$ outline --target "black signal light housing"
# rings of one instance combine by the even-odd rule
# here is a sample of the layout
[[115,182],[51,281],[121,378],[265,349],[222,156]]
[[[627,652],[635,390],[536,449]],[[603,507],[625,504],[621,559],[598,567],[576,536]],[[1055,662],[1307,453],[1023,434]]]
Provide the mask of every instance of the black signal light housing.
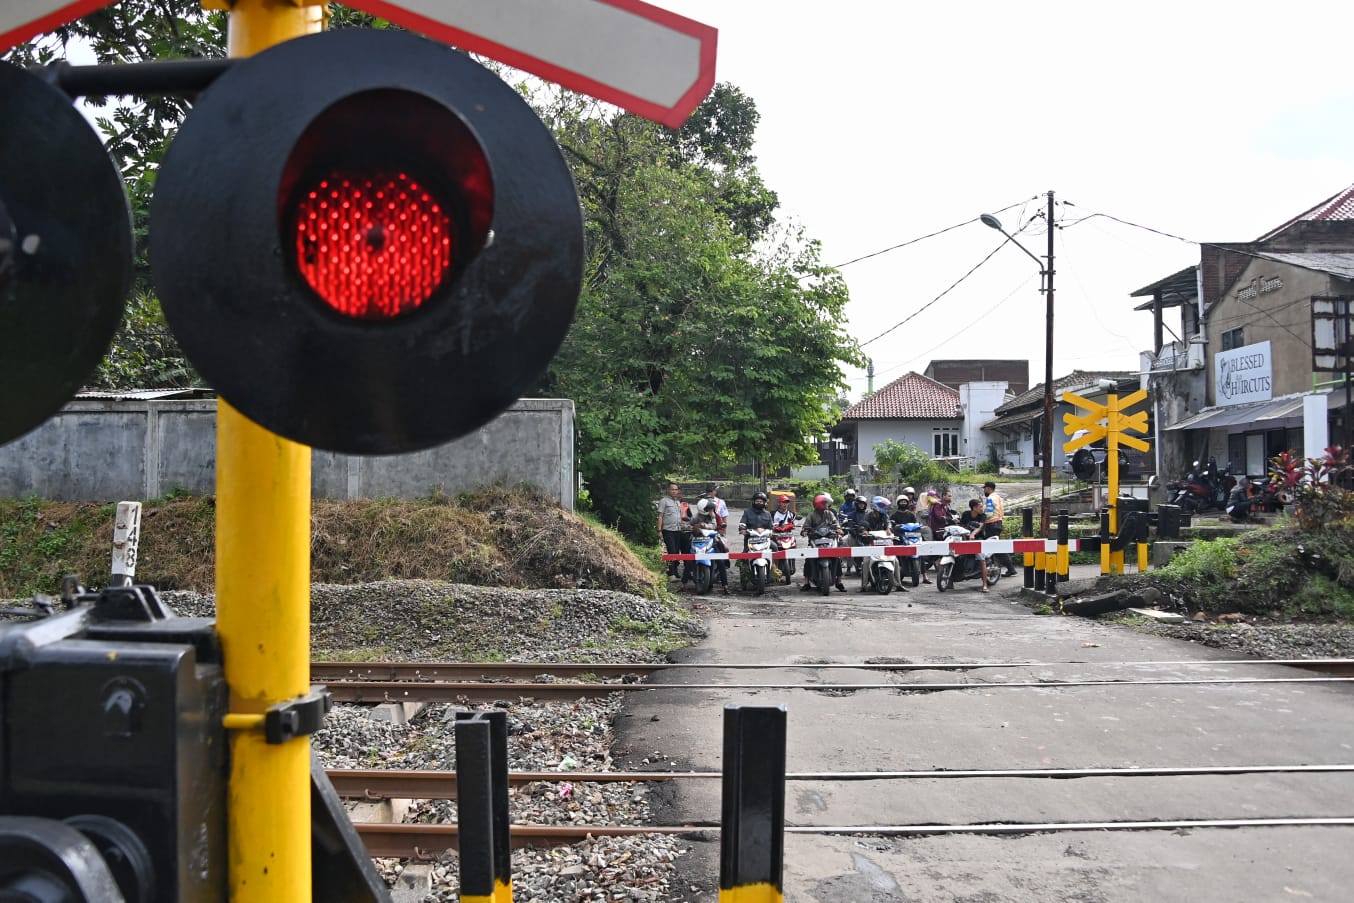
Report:
[[133,245],[130,210],[122,179],[95,133],[68,96],[33,73],[0,60],[0,397],[0,444],[19,437],[52,416],[83,385],[103,357],[120,322],[131,282]]
[[151,211],[151,263],[167,319],[195,367],[236,409],[274,433],[316,448],[358,454],[404,453],[442,444],[488,422],[533,384],[568,333],[582,281],[583,228],[576,188],[554,138],[520,95],[485,68],[446,46],[400,31],[344,30],[292,40],[235,64],[200,97],[162,163]]

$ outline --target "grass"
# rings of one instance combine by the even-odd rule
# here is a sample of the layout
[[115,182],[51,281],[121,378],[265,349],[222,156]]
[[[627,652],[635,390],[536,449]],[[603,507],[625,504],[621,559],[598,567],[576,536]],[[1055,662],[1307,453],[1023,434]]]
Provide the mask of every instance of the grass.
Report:
[[[422,500],[314,501],[311,514],[311,569],[313,582],[345,584],[423,578],[484,585],[526,588],[591,588],[624,590],[657,598],[662,570],[657,550],[631,547],[613,532],[568,512],[533,492],[495,487],[450,500],[444,495]],[[75,573],[89,586],[103,585],[109,572],[115,505],[56,502],[31,498],[0,500],[0,599],[58,593],[62,576]],[[137,579],[161,588],[213,592],[215,565],[215,499],[177,494],[144,504]]]

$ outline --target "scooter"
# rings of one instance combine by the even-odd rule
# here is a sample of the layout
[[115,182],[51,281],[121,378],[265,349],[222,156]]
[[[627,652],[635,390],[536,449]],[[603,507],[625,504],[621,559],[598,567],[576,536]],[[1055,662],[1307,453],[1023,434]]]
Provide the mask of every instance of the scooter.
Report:
[[758,553],[765,556],[743,561],[747,568],[740,570],[742,589],[747,589],[750,582],[755,595],[762,595],[770,578],[771,561],[769,557],[772,547],[772,530],[768,528],[751,528],[746,531],[747,541],[747,551]]
[[[923,561],[918,555],[900,558],[899,582],[901,588],[903,576],[910,576],[912,587],[920,585],[923,569]],[[917,546],[922,542],[923,537],[921,525],[917,523],[895,524],[893,528],[900,544],[908,546]]]
[[[792,521],[779,528],[773,528],[771,540],[771,545],[774,551],[787,551],[797,547],[798,541],[795,532],[797,524]],[[788,585],[796,571],[795,560],[788,557],[778,562],[784,584]]]
[[[840,560],[833,558],[810,558],[805,561],[805,572],[820,594],[827,595],[834,584],[840,580]],[[809,545],[817,549],[836,548],[840,544],[837,527],[829,523],[815,528],[809,535]]]
[[[893,587],[897,568],[897,559],[892,556],[876,555],[861,559],[861,572],[862,590],[869,588],[882,595],[888,594]],[[863,546],[878,547],[886,547],[894,544],[894,538],[887,529],[877,531],[862,531],[859,535],[859,544]]]
[[717,529],[704,529],[697,524],[692,529],[691,551],[697,558],[693,563],[693,577],[697,594],[705,594],[711,589],[717,564],[709,560],[701,561],[699,556],[717,553],[724,551]]
[[[951,547],[939,560],[937,567],[936,585],[938,591],[944,592],[952,588],[956,582],[964,580],[981,579],[983,566],[987,568],[988,584],[995,584],[1001,577],[1002,569],[993,556],[984,561],[976,555],[968,554],[956,555]],[[962,526],[950,525],[945,528],[943,540],[951,545],[955,543],[973,541],[968,530]]]

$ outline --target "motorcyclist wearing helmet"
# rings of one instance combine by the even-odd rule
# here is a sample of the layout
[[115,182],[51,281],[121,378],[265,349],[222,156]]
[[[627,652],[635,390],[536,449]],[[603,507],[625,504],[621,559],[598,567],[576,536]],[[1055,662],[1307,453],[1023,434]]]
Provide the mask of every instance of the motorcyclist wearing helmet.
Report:
[[[839,511],[841,515],[849,517],[853,515],[855,510],[855,501],[857,497],[857,493],[855,489],[849,488],[845,490],[845,497]],[[829,504],[831,504],[831,496],[829,495]]]
[[780,495],[777,500],[777,508],[772,514],[774,531],[783,532],[793,530],[796,520],[795,513],[791,507],[791,498],[787,495]]
[[752,529],[772,529],[774,525],[773,515],[767,508],[767,494],[759,491],[753,495],[751,508],[745,510],[739,524],[739,533],[744,536],[744,551],[748,551],[748,531]]
[[[718,552],[729,552],[728,547],[724,540],[723,533],[724,524],[718,514],[715,500],[708,498],[701,498],[693,510],[691,522],[694,530],[715,533],[714,549]],[[711,561],[725,595],[729,593],[727,577],[728,573],[728,560]]]
[[[814,529],[831,525],[839,537],[843,533],[836,513],[832,508],[832,500],[830,495],[824,493],[816,496],[813,501],[814,510],[805,518],[802,535],[809,536]],[[805,582],[801,589],[810,592],[813,588],[810,575],[810,570],[806,565],[805,570]],[[838,590],[844,592],[846,587],[838,575],[835,585]]]
[[865,521],[866,529],[870,531],[888,531],[890,523],[891,505],[890,501],[885,497],[876,495],[870,501],[870,507],[866,514]]
[[905,494],[901,494],[896,497],[894,509],[890,517],[891,525],[895,526],[900,524],[913,523],[919,523],[913,508],[913,500]]

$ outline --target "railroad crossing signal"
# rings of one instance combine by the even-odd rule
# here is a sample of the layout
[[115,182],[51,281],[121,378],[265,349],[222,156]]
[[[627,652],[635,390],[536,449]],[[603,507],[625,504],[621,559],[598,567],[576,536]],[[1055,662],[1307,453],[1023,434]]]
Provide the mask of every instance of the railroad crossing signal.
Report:
[[1147,399],[1147,390],[1141,389],[1121,398],[1114,394],[1109,394],[1107,403],[1103,405],[1066,391],[1062,393],[1062,399],[1087,410],[1085,414],[1064,413],[1064,433],[1070,436],[1083,431],[1083,435],[1077,436],[1063,445],[1064,452],[1070,452],[1104,438],[1110,451],[1121,444],[1146,453],[1151,447],[1148,442],[1126,433],[1145,433],[1148,427],[1146,410],[1130,414],[1125,410]]
[[518,93],[463,53],[408,33],[353,29],[297,38],[236,63],[201,96],[164,158],[152,203],[151,261],[167,320],[198,371],[241,413],[274,433],[312,447],[357,454],[404,453],[440,444],[483,425],[528,390],[567,334],[581,285],[583,240],[580,206],[572,178],[552,135]]
[[132,270],[132,233],[129,206],[120,175],[92,129],[62,92],[21,68],[0,61],[0,185],[0,390],[0,444],[30,431],[56,412],[84,383],[103,356],[121,319]]

